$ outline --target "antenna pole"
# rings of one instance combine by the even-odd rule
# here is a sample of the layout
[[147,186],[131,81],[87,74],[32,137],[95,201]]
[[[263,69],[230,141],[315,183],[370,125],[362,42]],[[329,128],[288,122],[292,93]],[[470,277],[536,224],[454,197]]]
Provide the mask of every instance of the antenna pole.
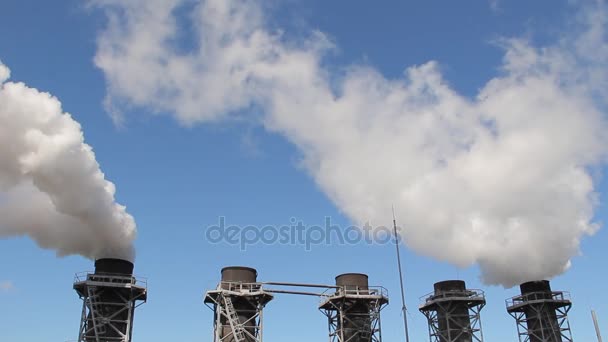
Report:
[[403,275],[400,255],[399,242],[397,228],[395,213],[394,206],[392,208],[394,233],[396,250],[398,267],[399,275],[401,296],[402,302],[402,309],[405,337],[406,342],[409,342],[409,336],[407,316],[407,311],[405,299],[404,288]]
[[598,323],[597,316],[595,310],[592,309],[591,312],[592,317],[594,324],[598,342],[602,342],[602,338],[600,332],[599,324]]

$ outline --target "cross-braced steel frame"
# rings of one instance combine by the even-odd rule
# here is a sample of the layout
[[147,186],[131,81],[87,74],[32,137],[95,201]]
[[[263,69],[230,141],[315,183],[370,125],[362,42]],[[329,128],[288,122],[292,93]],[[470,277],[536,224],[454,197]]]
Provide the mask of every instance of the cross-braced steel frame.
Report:
[[[560,291],[549,292],[550,298],[547,296],[548,292],[537,292],[516,296],[506,300],[507,311],[515,318],[518,331],[518,337],[520,342],[572,342],[573,340],[567,315],[572,305],[569,297],[569,293]],[[529,322],[534,322],[535,328],[529,327]]]
[[379,287],[362,289],[340,288],[333,294],[322,297],[319,310],[325,314],[328,319],[329,335],[329,342],[358,342],[362,341],[371,342],[382,342],[380,312],[388,302],[388,297],[386,289]]
[[131,276],[87,274],[78,274],[75,279],[74,288],[83,302],[78,342],[131,342],[134,312],[137,307],[146,302],[147,298],[146,280],[138,280]]
[[427,318],[429,331],[429,340],[432,342],[483,342],[483,334],[481,326],[481,317],[480,313],[486,302],[483,291],[467,289],[468,290],[455,292],[451,291],[441,294],[430,294],[422,297],[423,301],[419,309]]
[[215,314],[214,325],[214,342],[262,342],[263,334],[263,309],[267,303],[274,299],[272,295],[264,290],[260,283],[221,282],[215,290],[208,291],[205,296],[204,303],[213,310]]

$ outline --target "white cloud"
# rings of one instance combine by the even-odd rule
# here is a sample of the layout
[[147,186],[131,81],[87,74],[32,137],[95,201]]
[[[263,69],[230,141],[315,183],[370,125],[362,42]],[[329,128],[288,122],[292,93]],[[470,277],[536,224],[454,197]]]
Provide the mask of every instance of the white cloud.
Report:
[[[90,258],[113,257],[133,258],[132,242],[135,237],[135,223],[124,207],[114,202],[115,185],[104,178],[91,147],[85,143],[81,127],[69,114],[62,111],[60,102],[49,94],[41,92],[22,83],[8,82],[0,83],[0,238],[24,235],[31,237],[42,247],[56,250],[59,255],[78,253]],[[9,69],[0,63],[0,78],[9,76]]]
[[0,292],[9,292],[15,289],[13,282],[9,281],[0,281]]
[[497,12],[501,10],[501,7],[500,0],[489,0],[489,5],[492,11]]
[[4,83],[6,80],[10,78],[10,69],[3,64],[1,60],[0,62],[0,84]]
[[109,26],[100,34],[96,62],[106,75],[109,102],[145,107],[157,113],[171,113],[185,125],[224,119],[255,106],[265,114],[260,118],[267,130],[280,133],[303,152],[303,164],[332,201],[355,222],[384,223],[390,215],[390,205],[395,204],[408,246],[421,253],[462,266],[480,264],[484,282],[509,286],[523,281],[560,275],[570,264],[570,258],[578,253],[580,239],[599,228],[592,222],[596,193],[588,168],[603,163],[606,156],[606,120],[592,86],[606,81],[606,59],[584,60],[584,49],[591,46],[606,46],[603,17],[585,16],[586,28],[550,46],[535,47],[523,39],[504,40],[505,57],[502,73],[489,81],[474,100],[463,96],[445,82],[435,61],[407,68],[403,78],[387,79],[373,68],[354,65],[339,81],[321,65],[324,52],[332,47],[322,33],[313,33],[307,41],[286,41],[279,33],[267,30],[258,2],[251,0],[209,0],[200,4],[192,15],[199,45],[186,53],[175,48],[176,20],[172,13],[179,2],[133,0],[101,4],[110,18]]

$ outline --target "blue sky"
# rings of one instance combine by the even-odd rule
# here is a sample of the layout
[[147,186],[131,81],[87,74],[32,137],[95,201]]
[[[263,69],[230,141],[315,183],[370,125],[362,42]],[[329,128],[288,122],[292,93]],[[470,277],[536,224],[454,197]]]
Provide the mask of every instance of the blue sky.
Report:
[[[322,224],[327,216],[343,227],[358,223],[352,212],[361,206],[342,196],[343,187],[333,186],[326,176],[308,168],[305,164],[307,139],[290,137],[291,125],[273,129],[257,118],[267,108],[257,103],[226,110],[240,113],[226,120],[185,120],[169,105],[148,99],[141,105],[136,102],[133,89],[122,93],[117,89],[125,85],[108,81],[117,70],[95,66],[94,58],[101,55],[97,40],[108,27],[104,10],[78,1],[44,2],[26,0],[5,2],[0,8],[0,60],[11,69],[11,79],[54,95],[82,126],[86,142],[93,147],[105,176],[117,186],[116,198],[137,219],[136,274],[149,278],[149,301],[136,312],[134,339],[138,341],[203,341],[211,339],[213,314],[202,303],[203,292],[216,286],[221,268],[228,265],[256,266],[261,280],[331,283],[338,273],[367,272],[371,282],[388,288],[392,300],[381,316],[385,341],[403,340],[393,246],[363,245],[319,245],[308,251],[302,246],[257,244],[242,252],[237,246],[208,243],[204,230],[223,216],[233,225],[288,225],[292,217],[311,225]],[[495,9],[488,1],[476,0],[465,3],[431,1],[417,2],[309,1],[265,2],[266,25],[272,29],[282,28],[286,42],[302,42],[315,30],[323,32],[334,45],[320,63],[336,89],[354,65],[371,67],[388,80],[401,78],[406,68],[435,60],[447,85],[472,102],[489,80],[502,74],[504,50],[498,46],[503,37],[525,37],[533,47],[556,44],[574,29],[569,25],[586,2],[524,1],[500,1]],[[72,288],[73,273],[92,269],[92,262],[80,256],[55,257],[54,251],[41,249],[28,237],[0,239],[0,281],[13,284],[0,292],[0,339],[8,341],[76,340],[81,304]],[[428,340],[426,322],[417,309],[420,297],[431,291],[433,282],[456,278],[465,279],[469,287],[485,289],[488,303],[481,316],[486,341],[512,341],[516,339],[515,321],[504,310],[504,299],[517,294],[517,289],[483,285],[478,265],[459,268],[418,249],[404,249],[406,297],[410,310],[410,331],[413,342]],[[570,318],[574,338],[582,342],[595,340],[589,309],[596,309],[602,324],[608,316],[603,284],[608,280],[604,271],[605,249],[608,237],[602,228],[593,237],[582,236],[579,255],[573,258],[570,270],[552,280],[554,289],[570,291],[574,303]],[[315,299],[279,296],[265,310],[265,338],[269,341],[287,338],[295,342],[326,339],[326,319],[317,309]],[[593,222],[607,221],[605,199],[608,186],[601,176],[604,168],[600,162],[594,180],[599,199]],[[176,42],[178,51],[191,51],[194,42],[186,17],[177,16],[184,35]],[[117,125],[102,104],[110,93],[124,114],[122,125]],[[386,200],[386,219],[389,224],[391,199]],[[406,212],[397,212],[401,223]]]

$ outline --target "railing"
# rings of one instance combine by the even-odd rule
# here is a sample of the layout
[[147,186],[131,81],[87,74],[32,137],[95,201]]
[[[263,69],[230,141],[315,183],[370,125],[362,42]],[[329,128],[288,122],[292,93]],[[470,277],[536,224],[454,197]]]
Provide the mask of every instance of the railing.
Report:
[[463,291],[446,291],[439,293],[432,292],[425,295],[419,298],[420,302],[420,306],[423,306],[430,301],[445,299],[461,299],[480,300],[485,298],[485,292],[479,289],[467,289]]
[[[316,293],[284,291],[278,290],[271,288],[270,289],[264,288],[265,283],[257,283],[235,282],[222,281],[218,285],[217,290],[221,290],[245,293],[253,293],[263,291],[282,293],[314,295],[321,297],[322,302],[330,297],[343,296],[378,296],[388,298],[388,290],[385,288],[380,286],[364,287],[348,286],[344,287],[328,286],[322,293]],[[316,287],[325,287],[322,285],[298,284],[289,284],[291,286],[297,285],[301,287],[305,287],[309,286]]]
[[521,295],[515,296],[506,300],[507,307],[511,307],[516,306],[530,302],[537,301],[570,301],[570,293],[562,291],[556,291],[554,292],[534,292]]
[[380,286],[359,288],[361,287],[353,287],[349,286],[347,287],[342,287],[337,290],[335,295],[371,295],[375,296],[379,295],[384,297],[388,297],[388,290],[385,288]]
[[80,283],[88,281],[99,282],[111,283],[128,284],[135,285],[139,287],[147,288],[147,278],[141,277],[128,276],[117,274],[98,274],[87,272],[80,272],[75,274],[74,279],[74,283]]
[[368,296],[381,297],[388,298],[388,290],[381,286],[360,287],[352,286],[348,286],[346,287],[340,287],[336,289],[328,289],[321,294],[321,303],[325,302],[329,298],[333,297],[348,296]]
[[221,281],[218,286],[218,290],[226,290],[236,292],[258,292],[262,290],[262,283],[251,283],[235,282],[231,282]]

